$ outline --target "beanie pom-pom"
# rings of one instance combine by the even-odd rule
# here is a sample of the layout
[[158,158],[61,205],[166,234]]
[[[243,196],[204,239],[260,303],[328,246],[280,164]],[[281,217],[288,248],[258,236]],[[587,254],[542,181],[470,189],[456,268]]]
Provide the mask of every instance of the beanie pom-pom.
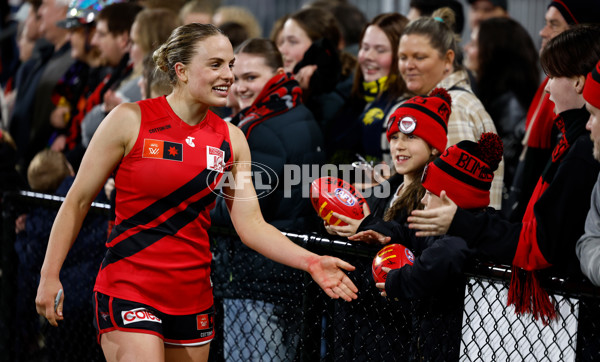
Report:
[[434,88],[429,95],[430,96],[436,96],[446,101],[451,108],[452,102],[452,98],[451,96],[445,88]]
[[489,165],[491,170],[494,171],[497,169],[503,155],[503,144],[501,138],[495,133],[488,132],[482,134],[478,143],[480,153],[483,161],[484,161]]

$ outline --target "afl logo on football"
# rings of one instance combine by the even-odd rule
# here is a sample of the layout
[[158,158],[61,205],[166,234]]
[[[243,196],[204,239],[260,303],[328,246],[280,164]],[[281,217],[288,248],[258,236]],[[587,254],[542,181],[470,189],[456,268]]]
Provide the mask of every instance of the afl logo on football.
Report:
[[354,206],[356,202],[356,198],[347,190],[342,188],[337,188],[334,192],[337,199],[338,199],[344,204],[348,206]]
[[405,134],[409,134],[413,132],[415,130],[417,122],[414,118],[409,116],[404,117],[398,121],[398,126],[400,131]]
[[414,263],[414,254],[407,248],[405,248],[405,255],[408,260],[412,263]]

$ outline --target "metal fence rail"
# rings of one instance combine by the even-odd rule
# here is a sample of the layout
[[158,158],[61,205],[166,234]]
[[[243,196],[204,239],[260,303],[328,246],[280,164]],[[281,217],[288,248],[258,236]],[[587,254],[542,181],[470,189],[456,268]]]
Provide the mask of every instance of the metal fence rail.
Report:
[[[600,360],[600,300],[598,289],[584,280],[567,280],[545,275],[544,286],[551,291],[560,308],[560,320],[547,327],[529,317],[518,317],[506,305],[507,284],[510,280],[510,269],[505,266],[474,262],[461,280],[436,298],[395,302],[380,297],[371,279],[370,263],[378,248],[328,238],[317,234],[285,233],[289,238],[308,249],[340,257],[356,266],[357,270],[349,274],[360,290],[358,300],[350,303],[329,299],[306,274],[273,263],[243,246],[231,230],[213,228],[210,233],[214,261],[212,278],[214,286],[217,334],[211,345],[211,361],[399,361],[595,361]],[[48,326],[35,313],[34,299],[50,226],[62,199],[39,194],[3,194],[0,202],[2,213],[2,245],[0,249],[0,361],[104,361],[95,340],[91,310],[91,290],[97,268],[104,253],[108,208],[103,204],[94,205],[81,233],[86,239],[77,242],[67,258],[61,278],[65,287],[65,321],[56,329]],[[14,235],[15,218],[26,212],[36,233]],[[259,325],[261,333],[253,333]]]

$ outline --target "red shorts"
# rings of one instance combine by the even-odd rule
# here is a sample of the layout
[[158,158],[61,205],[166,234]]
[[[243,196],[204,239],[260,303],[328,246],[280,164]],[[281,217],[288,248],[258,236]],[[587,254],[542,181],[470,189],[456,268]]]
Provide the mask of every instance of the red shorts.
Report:
[[181,346],[199,346],[210,342],[214,336],[214,307],[198,313],[186,315],[171,315],[163,313],[148,305],[112,297],[98,292],[94,292],[94,327],[96,328],[98,344],[102,334],[115,330],[127,332],[144,333],[155,335],[163,339],[165,344]]

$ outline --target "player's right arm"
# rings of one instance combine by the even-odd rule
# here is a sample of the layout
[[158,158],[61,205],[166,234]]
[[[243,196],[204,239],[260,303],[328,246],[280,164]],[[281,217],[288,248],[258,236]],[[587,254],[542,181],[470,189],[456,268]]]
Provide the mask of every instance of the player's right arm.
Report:
[[59,273],[67,254],[79,231],[92,202],[103,186],[106,180],[112,171],[120,161],[131,149],[135,143],[139,131],[141,115],[138,104],[122,104],[107,116],[102,122],[96,131],[83,158],[75,180],[58,212],[51,231],[44,261],[41,270],[41,276],[36,298],[36,307],[38,314],[46,317],[51,325],[57,326],[57,320],[62,320],[62,299],[55,312],[54,300],[58,292],[62,287],[59,278]]

